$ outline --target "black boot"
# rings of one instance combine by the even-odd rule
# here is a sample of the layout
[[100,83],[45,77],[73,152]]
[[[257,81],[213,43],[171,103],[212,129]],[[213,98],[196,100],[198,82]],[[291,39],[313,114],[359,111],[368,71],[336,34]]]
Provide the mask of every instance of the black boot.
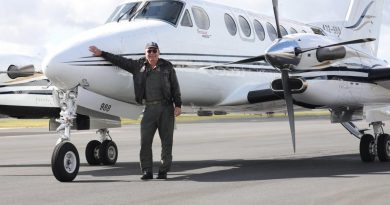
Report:
[[159,170],[158,175],[156,179],[167,179],[167,172],[160,171]]
[[141,180],[146,180],[153,179],[153,175],[152,172],[144,171],[142,177],[141,175]]

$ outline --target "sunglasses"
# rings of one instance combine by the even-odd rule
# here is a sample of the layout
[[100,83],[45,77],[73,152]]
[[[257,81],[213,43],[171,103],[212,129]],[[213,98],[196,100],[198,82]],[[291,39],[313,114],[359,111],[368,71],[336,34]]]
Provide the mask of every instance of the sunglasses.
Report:
[[148,52],[149,54],[152,53],[157,53],[157,49],[151,49],[147,50],[147,54]]

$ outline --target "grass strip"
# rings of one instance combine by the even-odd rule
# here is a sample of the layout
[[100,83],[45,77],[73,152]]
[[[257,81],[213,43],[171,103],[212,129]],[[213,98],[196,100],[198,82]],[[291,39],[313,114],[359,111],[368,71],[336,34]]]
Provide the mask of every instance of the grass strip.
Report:
[[[185,122],[194,122],[207,120],[208,121],[212,120],[231,119],[265,118],[276,117],[284,117],[287,115],[284,113],[275,113],[271,115],[263,114],[236,113],[230,113],[226,115],[198,116],[195,114],[184,114],[178,117],[177,120],[178,123]],[[49,119],[20,119],[6,118],[2,118],[0,121],[0,128],[13,128],[22,127],[26,128],[35,127],[48,127]],[[329,110],[316,110],[314,111],[301,111],[295,112],[295,116],[299,117],[300,116],[325,116],[329,115]],[[141,117],[137,120],[122,118],[122,125],[140,124]]]

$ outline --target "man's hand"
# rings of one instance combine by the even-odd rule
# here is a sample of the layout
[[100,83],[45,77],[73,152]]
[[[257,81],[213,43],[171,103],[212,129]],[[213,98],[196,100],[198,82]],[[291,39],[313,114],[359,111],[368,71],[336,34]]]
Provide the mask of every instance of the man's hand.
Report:
[[95,46],[90,46],[89,49],[89,51],[93,53],[93,56],[100,57],[102,55],[102,51]]
[[176,118],[177,117],[181,115],[181,111],[182,112],[180,107],[175,107],[174,113]]

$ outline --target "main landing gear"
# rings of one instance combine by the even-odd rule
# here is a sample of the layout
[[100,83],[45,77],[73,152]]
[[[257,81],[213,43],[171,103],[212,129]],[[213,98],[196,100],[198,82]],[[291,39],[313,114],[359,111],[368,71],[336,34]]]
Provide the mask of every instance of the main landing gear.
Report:
[[86,159],[88,163],[88,164],[93,165],[101,165],[99,164],[108,165],[113,165],[116,163],[118,155],[118,151],[117,147],[115,143],[111,138],[107,129],[101,129],[96,132],[100,134],[101,139],[100,141],[96,140],[93,140],[88,143],[85,152]]
[[[57,128],[57,132],[60,133],[60,137],[57,141],[57,144],[53,152],[51,162],[51,166],[54,177],[59,181],[64,182],[68,182],[74,180],[78,173],[80,165],[80,161],[78,152],[75,146],[70,141],[70,132],[74,119],[76,119],[76,105],[75,101],[77,93],[75,89],[64,92],[59,90],[59,97],[61,110],[60,114],[60,118],[56,120],[61,125]],[[118,150],[116,145],[112,140],[107,129],[101,129],[96,132],[100,134],[100,141],[95,140],[88,142],[86,149],[86,153],[87,162],[91,165],[97,165],[101,163],[104,165],[113,165],[116,163],[118,155]]]
[[364,134],[361,136],[360,145],[360,152],[361,160],[364,162],[371,162],[375,161],[375,157],[377,156],[380,162],[386,162],[390,161],[390,135],[385,133],[384,132],[383,128],[384,124],[381,122],[374,122],[370,124],[373,126],[374,134],[374,136],[370,134]]

